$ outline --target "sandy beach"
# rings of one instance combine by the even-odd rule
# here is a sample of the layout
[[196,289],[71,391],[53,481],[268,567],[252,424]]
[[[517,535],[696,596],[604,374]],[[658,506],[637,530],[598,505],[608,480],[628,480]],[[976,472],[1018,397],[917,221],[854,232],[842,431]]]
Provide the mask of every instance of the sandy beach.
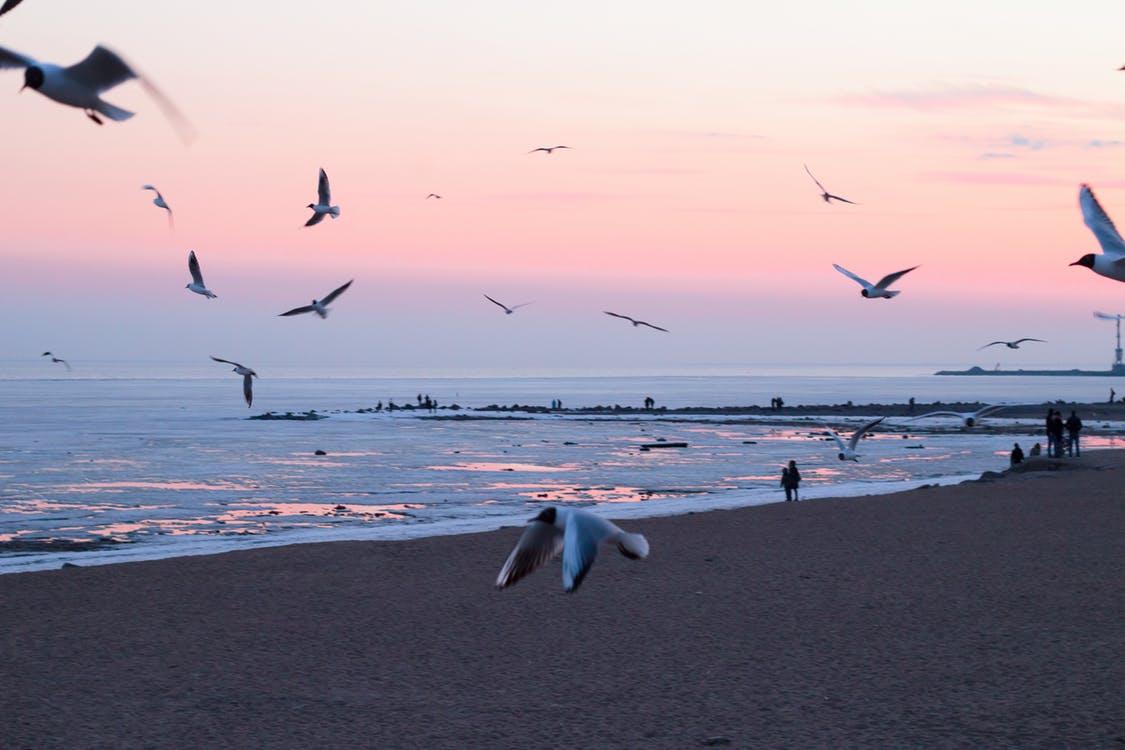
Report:
[[1103,451],[1051,464],[1046,459],[994,480],[880,496],[771,505],[623,523],[647,535],[653,550],[647,561],[629,561],[606,548],[578,593],[563,593],[557,561],[507,591],[495,591],[492,581],[521,529],[400,542],[342,542],[0,576],[2,659],[0,666],[0,744],[5,748],[500,748],[1125,747],[1124,451]]

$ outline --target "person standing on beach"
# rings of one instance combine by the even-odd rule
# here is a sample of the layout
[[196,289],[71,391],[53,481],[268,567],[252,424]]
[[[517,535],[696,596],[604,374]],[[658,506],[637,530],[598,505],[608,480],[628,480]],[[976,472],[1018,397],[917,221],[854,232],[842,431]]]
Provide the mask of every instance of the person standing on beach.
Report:
[[1048,457],[1053,457],[1055,453],[1053,426],[1053,422],[1054,412],[1053,408],[1049,408],[1045,422],[1045,427],[1047,438],[1046,452]]
[[798,469],[795,460],[790,460],[787,467],[783,469],[782,480],[782,485],[785,489],[786,495],[786,500],[789,501],[791,495],[793,501],[799,501],[798,489],[801,477]]
[[1067,432],[1068,436],[1067,448],[1069,456],[1080,456],[1079,434],[1082,427],[1082,420],[1076,415],[1076,411],[1072,410],[1071,414],[1065,423],[1065,428]]
[[1051,423],[1052,438],[1055,445],[1055,457],[1060,458],[1063,456],[1064,445],[1063,444],[1063,435],[1065,427],[1060,411],[1055,411]]

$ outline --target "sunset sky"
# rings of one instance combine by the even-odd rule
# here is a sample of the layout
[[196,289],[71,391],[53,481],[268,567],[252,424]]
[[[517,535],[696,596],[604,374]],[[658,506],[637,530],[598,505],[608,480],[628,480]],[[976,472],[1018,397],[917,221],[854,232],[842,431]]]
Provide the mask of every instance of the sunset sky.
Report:
[[[50,62],[72,64],[100,42],[123,55],[173,99],[199,133],[187,146],[137,82],[126,83],[104,96],[137,117],[102,127],[30,90],[18,95],[22,71],[0,71],[0,110],[3,120],[0,253],[7,306],[0,363],[34,359],[46,348],[83,360],[197,362],[213,353],[248,363],[320,363],[461,371],[641,367],[656,373],[698,364],[906,363],[1109,366],[1113,325],[1093,319],[1093,310],[1125,313],[1125,285],[1066,264],[1099,247],[1077,208],[1078,186],[1089,182],[1110,216],[1125,223],[1125,78],[1125,3],[905,2],[594,2],[192,2],[27,0],[0,20],[0,46]],[[917,264],[892,301],[862,299],[857,285],[831,269],[834,262],[870,279]],[[305,229],[320,166],[327,170],[342,217]],[[276,316],[355,278],[328,318]],[[215,301],[185,291],[188,250],[196,251]],[[1049,340],[1017,351],[975,351],[987,341],[1027,336]],[[806,163],[829,190],[862,205],[825,205],[801,165]],[[176,212],[174,232],[140,185],[156,184]],[[668,335],[608,318],[603,309],[633,315],[671,329]],[[507,317],[481,295],[529,306]],[[559,143],[573,147],[550,155],[526,151]]]

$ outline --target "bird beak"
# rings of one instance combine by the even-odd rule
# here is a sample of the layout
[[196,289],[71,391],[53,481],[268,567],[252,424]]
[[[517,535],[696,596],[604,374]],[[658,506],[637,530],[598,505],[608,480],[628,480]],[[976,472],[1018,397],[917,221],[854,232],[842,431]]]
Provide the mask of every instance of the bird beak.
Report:
[[1081,264],[1077,261],[1069,264],[1067,265],[1072,266],[1079,265]]

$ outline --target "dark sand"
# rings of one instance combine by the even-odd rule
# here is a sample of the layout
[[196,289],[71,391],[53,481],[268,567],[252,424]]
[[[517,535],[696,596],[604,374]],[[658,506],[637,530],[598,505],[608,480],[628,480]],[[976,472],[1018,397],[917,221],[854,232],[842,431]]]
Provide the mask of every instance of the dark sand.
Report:
[[962,747],[1124,748],[1125,742],[1125,452],[1101,452],[1063,463],[1083,469],[1028,472],[993,481],[884,496],[775,505],[626,523],[649,537],[653,552],[648,561],[628,561],[607,548],[576,595],[563,593],[557,561],[506,592],[492,589],[493,578],[521,530],[403,542],[311,544],[202,557],[0,576],[0,748],[673,748]]

